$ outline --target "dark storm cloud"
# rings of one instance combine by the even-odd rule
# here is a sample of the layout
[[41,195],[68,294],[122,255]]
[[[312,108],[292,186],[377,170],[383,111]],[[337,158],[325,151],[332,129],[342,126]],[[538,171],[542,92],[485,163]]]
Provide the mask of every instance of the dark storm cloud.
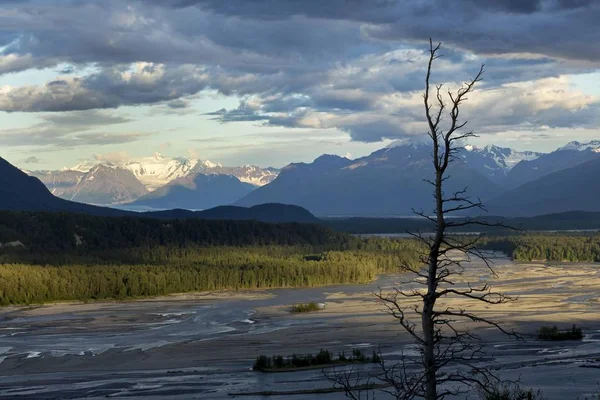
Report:
[[235,109],[230,110],[222,109],[212,112],[204,114],[213,118],[223,123],[232,122],[255,121],[261,121],[270,119],[265,115],[261,115],[254,110],[247,107],[247,106],[242,105]]
[[208,86],[207,77],[195,67],[187,66],[159,69],[153,66],[142,66],[135,71],[130,72],[113,68],[109,68],[82,78],[76,77],[51,81],[42,87],[32,86],[24,86],[13,89],[0,97],[0,110],[5,111],[44,112],[54,112],[111,108],[116,108],[123,105],[151,104],[167,100],[176,99],[183,96],[196,93]]
[[[57,78],[44,85],[7,87],[0,90],[0,110],[34,112],[106,109],[129,105],[158,104],[151,113],[174,115],[188,113],[188,97],[207,89],[241,98],[241,106],[207,115],[224,123],[244,121],[283,127],[336,128],[348,132],[353,139],[366,142],[415,135],[423,110],[404,100],[423,88],[426,41],[430,36],[445,43],[444,56],[435,67],[435,82],[456,83],[468,78],[482,61],[488,65],[481,91],[495,90],[516,83],[597,70],[600,63],[600,47],[591,45],[600,42],[600,30],[596,26],[600,16],[600,2],[581,0],[424,0],[416,1],[382,0],[136,0],[127,3],[117,0],[105,0],[96,2],[32,0],[21,2],[0,0],[4,10],[0,15],[0,73],[68,65]],[[482,127],[514,129],[534,123],[549,126],[587,126],[596,121],[589,100],[561,102],[554,93],[548,106],[529,101],[533,89],[508,89],[516,97],[512,103],[495,96],[487,108],[475,108]],[[56,121],[55,125],[68,125],[68,121]],[[89,142],[105,138],[88,136]]]

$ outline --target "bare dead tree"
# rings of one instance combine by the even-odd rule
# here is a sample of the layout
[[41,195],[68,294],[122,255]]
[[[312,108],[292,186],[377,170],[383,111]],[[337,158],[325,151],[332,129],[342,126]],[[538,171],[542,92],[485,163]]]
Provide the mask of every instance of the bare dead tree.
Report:
[[[383,361],[381,365],[382,371],[368,377],[367,382],[377,381],[385,387],[384,391],[394,398],[405,400],[416,398],[435,400],[470,390],[490,391],[499,380],[492,372],[482,366],[483,344],[474,332],[464,327],[469,323],[478,323],[494,327],[507,335],[517,337],[496,322],[462,308],[440,305],[452,296],[493,306],[516,300],[494,290],[486,283],[476,287],[468,284],[459,285],[456,278],[464,272],[467,263],[474,259],[482,260],[494,275],[489,256],[476,248],[480,237],[452,236],[452,229],[473,226],[504,226],[500,223],[491,223],[475,217],[449,218],[454,215],[471,215],[475,211],[486,211],[480,198],[470,198],[466,188],[450,194],[445,193],[444,188],[449,178],[449,169],[461,150],[464,141],[477,135],[465,129],[468,122],[460,118],[460,108],[482,78],[484,65],[480,67],[474,78],[464,84],[456,91],[448,90],[444,96],[442,84],[433,86],[430,82],[434,63],[440,56],[441,43],[436,45],[430,40],[423,101],[429,136],[432,144],[433,178],[425,181],[432,186],[435,206],[433,214],[412,210],[415,214],[430,221],[435,227],[433,234],[411,233],[426,249],[421,257],[425,268],[403,267],[413,276],[390,293],[375,293],[387,311],[410,336],[419,347],[421,356],[413,359],[403,357],[401,362],[391,365]],[[363,391],[356,391],[351,383],[366,382],[350,373],[338,374],[332,380],[344,389],[348,398],[357,399],[366,398]]]

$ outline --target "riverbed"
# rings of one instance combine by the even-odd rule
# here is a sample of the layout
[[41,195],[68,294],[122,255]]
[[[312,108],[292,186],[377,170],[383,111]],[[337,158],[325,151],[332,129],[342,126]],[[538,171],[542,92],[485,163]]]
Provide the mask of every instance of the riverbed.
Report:
[[[287,391],[332,387],[321,370],[268,374],[250,371],[257,355],[285,355],[315,353],[324,347],[335,353],[360,348],[369,355],[378,348],[387,360],[418,354],[410,339],[376,300],[372,292],[388,292],[407,278],[400,275],[388,275],[366,285],[343,285],[317,288],[264,290],[247,292],[200,293],[124,302],[70,303],[28,307],[11,307],[0,309],[0,398],[46,399],[113,398],[144,399],[225,399],[236,393],[268,391]],[[595,264],[522,264],[498,257],[494,265],[496,277],[480,262],[472,262],[457,284],[489,281],[495,288],[519,299],[506,305],[468,304],[461,300],[447,299],[447,305],[466,308],[524,334],[525,341],[515,341],[488,327],[471,327],[486,341],[485,350],[491,366],[503,378],[520,379],[524,386],[541,389],[548,399],[582,398],[598,391],[600,359],[600,270]],[[554,324],[568,329],[574,323],[584,328],[584,341],[542,343],[531,336],[540,326]],[[292,314],[288,308],[297,302],[326,302],[326,309],[314,313]],[[327,399],[343,399],[342,392],[318,396]],[[308,399],[311,395],[292,395],[284,399]],[[265,399],[257,395],[245,399]],[[374,365],[361,366],[368,371]]]

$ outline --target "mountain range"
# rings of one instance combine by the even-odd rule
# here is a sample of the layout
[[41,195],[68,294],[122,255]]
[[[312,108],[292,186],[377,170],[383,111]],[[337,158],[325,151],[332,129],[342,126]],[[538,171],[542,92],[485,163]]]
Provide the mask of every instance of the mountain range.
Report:
[[[115,208],[97,206],[66,200],[53,195],[39,179],[28,175],[0,157],[0,211],[33,211],[79,213],[107,217],[138,217],[162,219],[185,219],[190,218],[207,219],[252,220],[267,222],[314,222],[318,219],[305,209],[294,205],[272,204],[264,204],[248,208],[231,206],[227,207],[219,207],[196,212],[180,209],[152,212],[138,213]],[[19,218],[20,213],[13,216],[17,219]],[[8,218],[5,213],[4,218]],[[62,218],[59,214],[58,219]]]
[[[351,160],[333,155],[321,156],[310,164],[300,163],[287,165],[272,183],[254,190],[235,204],[249,206],[266,202],[279,202],[299,205],[318,215],[348,215],[363,216],[410,215],[414,209],[428,213],[433,210],[432,186],[423,180],[432,178],[431,151],[427,145],[403,145],[382,149],[362,158]],[[587,143],[572,142],[548,154],[515,151],[511,149],[492,146],[481,148],[466,146],[459,154],[450,170],[451,179],[445,182],[445,192],[449,194],[466,188],[473,198],[480,198],[488,207],[489,212],[507,216],[528,216],[539,215],[545,212],[557,212],[578,210],[597,211],[600,207],[582,200],[594,196],[599,186],[593,163],[600,158],[600,140]],[[564,195],[570,199],[553,197],[553,192],[565,187],[572,188]],[[543,211],[538,205],[548,198],[556,199],[554,204]]]
[[[206,160],[182,158],[167,158],[156,152],[152,157],[141,158],[118,164],[105,162],[99,163],[85,161],[73,167],[57,171],[25,171],[30,175],[40,179],[54,195],[68,200],[99,205],[110,205],[127,204],[137,201],[141,204],[163,208],[166,203],[182,208],[209,208],[235,201],[252,189],[270,183],[278,174],[278,170],[273,168],[262,169],[256,166],[247,165],[235,167],[228,167]],[[194,181],[204,181],[211,182],[211,187],[204,188],[197,193],[191,190]],[[220,189],[217,182],[228,182],[229,184]],[[213,178],[216,176],[227,176],[235,179]],[[174,196],[174,193],[186,193],[186,196]],[[168,196],[163,200],[158,199],[163,195]],[[222,190],[226,191],[220,196]],[[184,202],[183,197],[188,197]]]
[[[99,165],[84,164],[63,171],[29,172],[32,176],[39,177],[53,193],[66,199],[96,204],[126,204],[130,207],[203,209],[232,204],[248,208],[265,203],[281,203],[301,206],[318,215],[349,215],[366,216],[409,215],[413,209],[431,212],[433,204],[430,185],[424,181],[432,176],[431,151],[427,145],[404,144],[387,147],[355,160],[333,155],[324,155],[309,163],[292,163],[280,170],[250,166],[227,167],[208,161],[179,158],[164,158],[160,154],[118,165],[103,163]],[[451,167],[451,178],[446,183],[445,192],[451,193],[468,187],[468,193],[486,204],[490,213],[508,216],[527,216],[566,211],[600,211],[594,200],[600,191],[597,181],[600,152],[600,140],[584,143],[572,142],[550,153],[526,152],[491,145],[483,147],[465,146]]]

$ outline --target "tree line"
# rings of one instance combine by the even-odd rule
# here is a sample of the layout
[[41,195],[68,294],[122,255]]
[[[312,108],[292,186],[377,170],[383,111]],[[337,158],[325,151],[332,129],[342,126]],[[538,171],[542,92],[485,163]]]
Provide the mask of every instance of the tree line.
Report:
[[501,236],[494,236],[482,239],[482,248],[490,249],[504,252],[517,261],[595,262],[600,262],[600,234],[596,233],[591,234],[587,233],[573,234],[525,234]]
[[[417,266],[419,262],[416,243],[405,241],[392,243],[388,249],[323,250],[308,246],[200,247],[175,248],[167,247],[121,249],[112,253],[115,261],[93,259],[87,260],[81,255],[77,259],[45,264],[27,264],[18,262],[18,253],[13,253],[11,262],[0,264],[0,305],[41,303],[62,300],[80,300],[121,299],[196,291],[231,290],[285,287],[307,287],[347,283],[364,283],[373,280],[378,274],[399,272],[403,265]],[[136,263],[123,263],[119,258],[136,260]]]

